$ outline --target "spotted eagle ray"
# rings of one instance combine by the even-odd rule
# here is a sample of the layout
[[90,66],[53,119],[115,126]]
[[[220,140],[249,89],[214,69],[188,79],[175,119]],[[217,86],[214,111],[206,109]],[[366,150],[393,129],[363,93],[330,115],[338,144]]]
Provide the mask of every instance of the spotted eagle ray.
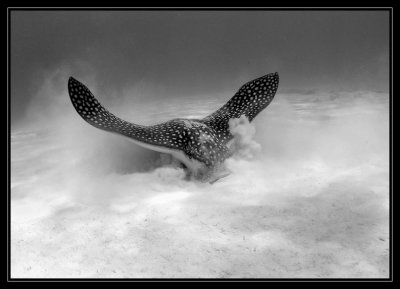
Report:
[[233,136],[229,128],[229,120],[246,116],[250,123],[258,113],[268,106],[273,99],[277,90],[279,81],[278,73],[271,73],[246,83],[237,92],[226,104],[210,115],[202,119],[188,119],[178,118],[159,124],[148,126],[140,125],[125,121],[117,117],[104,108],[87,87],[72,77],[68,80],[68,90],[73,105],[81,117],[91,125],[97,128],[126,137],[136,144],[154,151],[171,154],[175,158],[184,164],[195,178],[203,180],[218,179],[227,175],[226,172],[216,177],[216,173],[227,158],[234,154],[230,146]]

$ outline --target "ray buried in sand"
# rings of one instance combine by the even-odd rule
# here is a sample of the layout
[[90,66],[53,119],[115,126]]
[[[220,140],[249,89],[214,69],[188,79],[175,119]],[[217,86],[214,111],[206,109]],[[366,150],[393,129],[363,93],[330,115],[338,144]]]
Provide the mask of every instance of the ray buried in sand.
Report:
[[86,86],[71,76],[68,83],[68,90],[72,103],[79,114],[86,122],[99,129],[120,135],[141,146],[154,151],[170,154],[187,168],[188,174],[196,179],[212,183],[223,177],[227,176],[229,172],[224,165],[224,161],[235,153],[233,144],[234,134],[230,128],[233,119],[241,119],[245,117],[250,122],[265,108],[270,104],[274,97],[278,87],[279,79],[278,73],[271,73],[244,84],[226,104],[210,115],[202,119],[186,119],[178,118],[159,124],[149,126],[139,125],[120,119],[103,107]]

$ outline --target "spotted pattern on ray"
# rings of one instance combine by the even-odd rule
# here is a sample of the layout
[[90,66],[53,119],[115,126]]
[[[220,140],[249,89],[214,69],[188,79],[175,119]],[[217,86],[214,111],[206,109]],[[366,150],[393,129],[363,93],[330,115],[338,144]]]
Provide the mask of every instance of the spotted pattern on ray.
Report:
[[123,135],[144,143],[183,151],[189,159],[193,158],[210,167],[222,161],[232,153],[228,149],[221,141],[215,131],[197,120],[181,119],[174,119],[161,124],[150,126],[137,125],[123,120],[115,116],[102,106],[85,85],[71,77],[68,84],[70,98],[76,110],[83,119],[94,127],[107,131]]
[[202,120],[188,119],[175,119],[159,124],[151,126],[138,125],[122,120],[111,113],[102,106],[85,85],[70,77],[68,84],[69,93],[72,103],[76,110],[83,119],[94,127],[131,138],[140,143],[181,151],[189,159],[195,159],[209,168],[213,168],[220,164],[233,153],[225,145],[233,137],[229,130],[229,119],[238,118],[244,114],[250,121],[271,102],[277,90],[279,78],[277,73],[272,73],[249,82],[242,86],[236,94],[222,107],[214,113]]
[[202,123],[215,130],[218,135],[220,135],[221,141],[225,144],[234,137],[232,135],[229,131],[229,119],[234,118],[239,118],[244,114],[251,122],[258,113],[268,106],[273,99],[277,90],[279,82],[279,78],[278,73],[272,73],[251,81],[243,85],[235,95],[222,107],[212,114],[201,120]]

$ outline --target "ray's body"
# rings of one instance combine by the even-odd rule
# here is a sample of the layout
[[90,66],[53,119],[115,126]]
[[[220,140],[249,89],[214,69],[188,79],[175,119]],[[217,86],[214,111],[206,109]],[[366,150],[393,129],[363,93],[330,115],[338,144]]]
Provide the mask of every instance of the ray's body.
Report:
[[126,137],[131,141],[143,147],[160,152],[169,153],[184,164],[198,179],[209,179],[213,173],[232,153],[228,146],[233,137],[229,130],[229,120],[233,118],[239,118],[244,114],[250,121],[271,102],[278,88],[279,78],[277,73],[272,73],[244,84],[234,96],[223,106],[215,112],[201,120],[177,118],[163,123],[150,126],[139,125],[125,121],[115,116],[102,106],[85,85],[70,77],[68,84],[68,90],[72,103],[79,114],[86,122],[97,128]]

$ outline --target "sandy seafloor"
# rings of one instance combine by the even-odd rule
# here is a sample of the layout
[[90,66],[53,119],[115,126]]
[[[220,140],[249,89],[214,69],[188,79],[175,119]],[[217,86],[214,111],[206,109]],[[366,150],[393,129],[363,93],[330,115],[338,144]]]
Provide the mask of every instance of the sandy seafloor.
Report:
[[[372,92],[315,92],[283,94],[278,92],[276,98],[252,123],[241,155],[226,162],[233,174],[212,185],[184,180],[184,172],[170,163],[166,156],[139,148],[122,138],[94,129],[80,119],[65,95],[60,107],[66,109],[40,112],[40,106],[31,110],[38,112],[34,121],[12,128],[11,137],[11,277],[112,278],[305,278],[389,277],[389,111],[387,94]],[[140,102],[123,103],[109,109],[127,120],[150,124],[176,117],[202,117],[213,111],[230,98],[228,94],[216,99],[195,97],[188,100]]]

